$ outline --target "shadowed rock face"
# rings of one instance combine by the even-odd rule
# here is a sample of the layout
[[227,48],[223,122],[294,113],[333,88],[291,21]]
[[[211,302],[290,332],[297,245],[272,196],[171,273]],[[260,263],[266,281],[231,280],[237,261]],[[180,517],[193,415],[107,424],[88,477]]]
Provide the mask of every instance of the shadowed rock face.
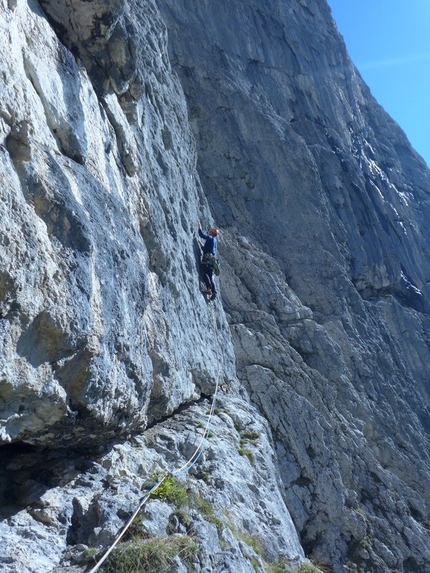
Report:
[[[429,322],[430,172],[400,129],[377,104],[352,65],[324,0],[213,2],[190,0],[100,1],[2,0],[0,22],[0,166],[2,177],[0,209],[0,433],[4,463],[0,471],[1,523],[0,561],[7,563],[5,571],[47,572],[67,564],[81,545],[107,546],[157,471],[172,471],[192,455],[210,403],[205,400],[218,380],[225,391],[214,424],[215,436],[187,482],[217,508],[217,527],[195,507],[189,518],[200,540],[199,567],[232,572],[269,571],[267,563],[300,563],[304,554],[341,572],[421,573],[430,569]],[[199,292],[198,251],[194,237],[198,219],[221,227],[221,302],[209,309]],[[155,504],[148,509],[149,530],[159,534],[184,533],[171,507]],[[263,547],[259,553],[245,542],[244,532],[258,537]]]
[[324,562],[329,555],[336,571],[347,567],[349,559],[368,571],[387,571],[391,568],[417,572],[429,568],[428,538],[429,484],[429,242],[430,172],[421,158],[412,150],[403,132],[374,100],[347,55],[325,1],[215,3],[161,0],[159,4],[169,31],[171,59],[183,85],[198,149],[198,170],[218,224],[224,227],[224,257],[223,298],[235,344],[239,377],[270,422],[276,441],[286,498],[306,550]]

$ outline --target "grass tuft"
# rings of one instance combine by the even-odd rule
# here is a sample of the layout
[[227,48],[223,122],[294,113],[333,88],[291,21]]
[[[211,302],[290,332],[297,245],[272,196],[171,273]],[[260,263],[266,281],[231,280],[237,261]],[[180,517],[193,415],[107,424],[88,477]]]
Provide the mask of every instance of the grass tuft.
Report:
[[173,535],[166,538],[153,538],[145,540],[129,541],[116,548],[102,569],[103,573],[135,573],[169,571],[175,564],[175,559],[178,557],[186,566],[189,571],[198,549],[198,544],[190,537],[186,535]]

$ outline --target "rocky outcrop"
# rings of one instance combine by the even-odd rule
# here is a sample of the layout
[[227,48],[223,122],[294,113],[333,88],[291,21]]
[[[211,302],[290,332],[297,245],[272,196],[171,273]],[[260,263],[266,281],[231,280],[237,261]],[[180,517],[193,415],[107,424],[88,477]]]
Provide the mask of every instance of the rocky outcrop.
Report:
[[[299,569],[306,555],[336,572],[415,573],[429,570],[430,449],[429,444],[429,170],[396,124],[377,105],[349,59],[325,0],[258,1],[204,3],[191,0],[68,1],[1,0],[1,42],[0,167],[2,172],[0,278],[0,439],[2,444],[0,554],[6,572],[84,571],[97,552],[107,547],[159,474],[179,468],[195,452],[217,382],[223,390],[200,461],[175,485],[187,501],[179,508],[178,498],[167,494],[150,499],[137,532],[142,538],[180,540],[188,547],[169,564],[174,570],[268,572]],[[221,227],[221,299],[209,309],[200,293],[195,232],[198,218]]]
[[[157,475],[179,469],[198,447],[211,403],[205,400],[160,423],[129,441],[114,446],[111,451],[92,459],[79,455],[66,459],[57,453],[20,452],[6,470],[15,476],[14,491],[21,503],[30,505],[28,511],[10,511],[0,530],[4,542],[0,551],[6,571],[70,571],[70,565],[54,569],[52,564],[61,560],[71,563],[81,572],[94,563],[94,554],[87,546],[105,546],[111,543],[129,515],[135,510],[140,496],[156,483]],[[299,564],[303,559],[303,552],[287,509],[282,500],[282,485],[274,460],[267,422],[245,401],[222,393],[211,425],[212,437],[208,437],[201,460],[186,475],[179,475],[172,496],[167,489],[160,498],[151,499],[144,507],[143,517],[134,528],[134,535],[161,537],[166,540],[181,534],[202,548],[193,552],[194,570],[219,570],[253,572],[252,561],[264,570],[271,563],[284,562]],[[43,457],[44,463],[43,471],[39,468]]]

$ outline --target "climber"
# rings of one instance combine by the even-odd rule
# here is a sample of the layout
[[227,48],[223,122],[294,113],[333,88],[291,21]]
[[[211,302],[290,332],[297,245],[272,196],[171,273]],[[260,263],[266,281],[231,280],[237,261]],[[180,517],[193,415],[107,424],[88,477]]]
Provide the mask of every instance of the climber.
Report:
[[219,232],[216,228],[211,228],[206,235],[203,233],[200,221],[198,221],[198,231],[199,237],[205,240],[202,250],[203,254],[201,263],[203,276],[206,288],[203,292],[206,294],[210,295],[209,300],[214,300],[217,293],[213,278],[216,263],[217,239]]

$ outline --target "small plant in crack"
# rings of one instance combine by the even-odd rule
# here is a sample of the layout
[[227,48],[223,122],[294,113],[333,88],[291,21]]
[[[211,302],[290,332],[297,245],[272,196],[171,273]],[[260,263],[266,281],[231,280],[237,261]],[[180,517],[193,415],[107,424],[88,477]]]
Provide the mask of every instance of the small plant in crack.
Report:
[[238,452],[241,456],[246,456],[249,460],[252,465],[256,464],[255,463],[255,457],[252,451],[248,448],[243,446],[241,442]]
[[198,493],[192,492],[191,497],[191,502],[194,507],[199,510],[201,514],[206,521],[215,525],[220,532],[224,526],[223,520],[216,515],[214,511],[213,505],[207,500],[203,499]]
[[258,439],[260,437],[260,433],[255,431],[246,431],[248,432],[244,432],[241,436],[242,440],[246,440],[254,444]]
[[239,448],[238,452],[242,456],[246,456],[249,460],[252,465],[256,464],[255,463],[255,457],[252,451],[249,449],[248,444],[255,446],[257,441],[260,436],[259,432],[253,431],[248,431],[241,433]]
[[[172,476],[167,476],[158,487],[150,496],[172,504],[178,510],[184,508],[188,503],[188,492],[184,485],[178,480]],[[157,475],[155,479],[160,479]]]

